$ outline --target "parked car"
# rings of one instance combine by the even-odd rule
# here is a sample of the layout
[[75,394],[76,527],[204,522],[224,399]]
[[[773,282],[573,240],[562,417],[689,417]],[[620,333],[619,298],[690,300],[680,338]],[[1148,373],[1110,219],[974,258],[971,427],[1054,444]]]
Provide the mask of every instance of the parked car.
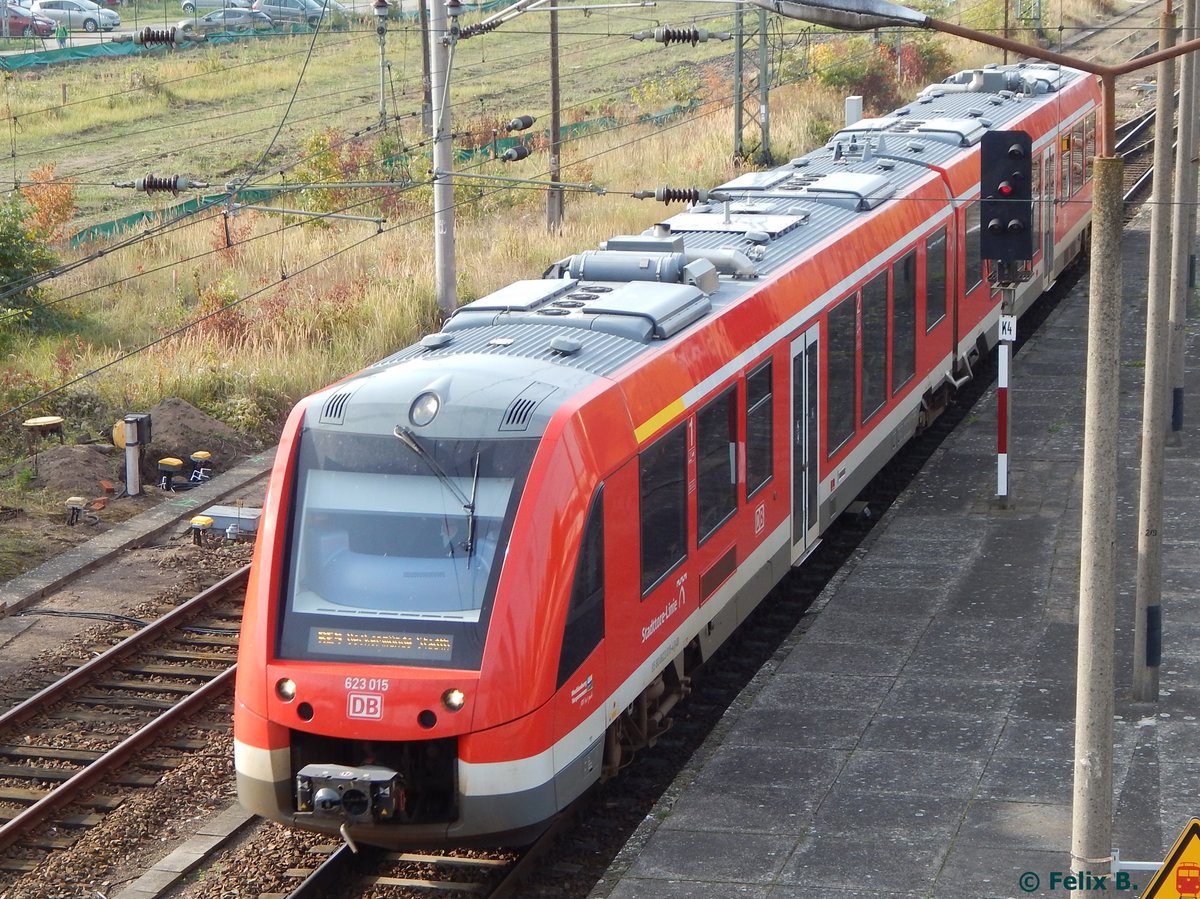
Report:
[[46,17],[15,5],[0,8],[0,36],[7,35],[11,37],[22,36],[52,37],[56,27],[55,23]]
[[32,10],[46,18],[66,24],[68,29],[95,32],[99,30],[110,31],[121,24],[120,16],[114,11],[100,6],[90,0],[34,0]]
[[328,14],[328,25],[335,27],[346,25],[349,21],[346,8],[335,0],[268,0],[254,0],[253,10],[267,14],[277,24],[305,24],[315,27]]
[[253,0],[181,0],[181,9],[185,14],[192,15],[198,11],[211,10],[220,10],[228,8],[250,10]]
[[242,33],[258,31],[271,31],[274,27],[274,23],[266,14],[247,9],[231,8],[212,12],[202,17],[181,20],[177,25],[177,29],[182,33],[202,34],[225,33]]

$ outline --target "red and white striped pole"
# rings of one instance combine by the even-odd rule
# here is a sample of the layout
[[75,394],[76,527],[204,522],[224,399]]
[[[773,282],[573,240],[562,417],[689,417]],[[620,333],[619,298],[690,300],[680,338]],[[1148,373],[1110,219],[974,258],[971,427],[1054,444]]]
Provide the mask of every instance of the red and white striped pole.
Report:
[[1001,505],[1007,503],[1009,496],[1009,456],[1008,451],[1010,431],[1009,384],[1012,356],[1012,349],[1016,334],[1016,319],[1014,315],[1003,314],[1000,319],[998,353],[997,406],[997,499]]

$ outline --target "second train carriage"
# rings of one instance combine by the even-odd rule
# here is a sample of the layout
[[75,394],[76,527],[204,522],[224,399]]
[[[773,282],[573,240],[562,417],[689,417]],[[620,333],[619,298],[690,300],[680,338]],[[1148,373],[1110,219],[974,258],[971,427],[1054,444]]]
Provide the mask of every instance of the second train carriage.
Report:
[[1024,129],[1033,136],[1037,241],[1031,279],[1015,295],[1019,312],[1085,247],[1098,88],[1090,75],[1036,63],[962,73],[891,115],[849,125],[823,147],[774,170],[745,174],[643,235],[616,238],[460,308],[441,331],[298,404],[284,430],[262,518],[241,638],[235,719],[236,766],[241,802],[256,812],[298,826],[394,848],[524,839],[660,732],[690,676],[779,579],[816,546],[822,532],[906,439],[936,412],[995,339],[1000,306],[979,251],[979,139],[989,128]]

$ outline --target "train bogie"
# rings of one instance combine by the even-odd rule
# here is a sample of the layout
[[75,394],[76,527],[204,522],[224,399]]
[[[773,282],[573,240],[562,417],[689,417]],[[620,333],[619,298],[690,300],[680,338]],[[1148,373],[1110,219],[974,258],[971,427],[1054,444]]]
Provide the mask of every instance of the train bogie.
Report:
[[1057,67],[1021,64],[953,79],[890,116],[852,124],[826,146],[775,170],[745,174],[650,231],[556,262],[542,279],[521,281],[463,307],[436,333],[299,404],[284,430],[262,516],[240,645],[235,734],[239,796],[250,809],[296,826],[395,848],[526,840],[594,783],[614,774],[665,731],[693,676],[791,567],[803,563],[828,527],[903,443],[936,416],[995,340],[1002,299],[979,252],[979,139],[990,128],[1024,129],[1033,139],[1035,251],[1026,282],[1007,295],[1017,313],[1057,276],[1086,240],[1087,150],[1099,97],[1093,78]]

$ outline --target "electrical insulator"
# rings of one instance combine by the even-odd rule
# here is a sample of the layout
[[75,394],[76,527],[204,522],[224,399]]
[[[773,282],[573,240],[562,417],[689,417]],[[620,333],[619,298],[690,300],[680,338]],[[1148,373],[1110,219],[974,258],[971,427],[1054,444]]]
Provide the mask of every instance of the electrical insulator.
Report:
[[173,194],[178,194],[179,190],[184,190],[193,185],[187,177],[179,175],[164,177],[149,175],[143,178],[135,179],[134,188],[148,193],[169,191]]
[[521,115],[508,122],[504,127],[505,132],[521,131],[529,128],[536,122],[536,117],[529,115]]
[[700,42],[707,42],[710,38],[720,40],[729,40],[732,35],[722,32],[712,32],[694,27],[686,28],[660,27],[652,31],[636,32],[630,36],[634,39],[639,40],[652,39],[657,42],[667,45],[678,43],[688,43],[694,46]]
[[459,35],[459,39],[465,39],[494,31],[502,24],[500,20],[495,20],[488,22],[483,22],[470,25],[461,29]]
[[505,161],[510,162],[514,162],[526,158],[531,155],[531,151],[529,147],[523,144],[519,144],[509,148],[503,153],[501,158]]
[[159,45],[164,45],[176,46],[176,28],[172,27],[168,29],[155,29],[147,27],[135,33],[133,39],[136,44],[148,47]]
[[703,31],[703,37],[701,37],[702,32],[696,28],[683,28],[661,27],[655,29],[655,40],[666,45],[677,43],[689,43],[694,46],[702,40],[707,40],[707,33]]
[[678,202],[703,203],[708,201],[710,194],[705,188],[675,188],[663,186],[652,191],[639,191],[632,194],[632,198],[644,199],[651,198],[663,203]]

